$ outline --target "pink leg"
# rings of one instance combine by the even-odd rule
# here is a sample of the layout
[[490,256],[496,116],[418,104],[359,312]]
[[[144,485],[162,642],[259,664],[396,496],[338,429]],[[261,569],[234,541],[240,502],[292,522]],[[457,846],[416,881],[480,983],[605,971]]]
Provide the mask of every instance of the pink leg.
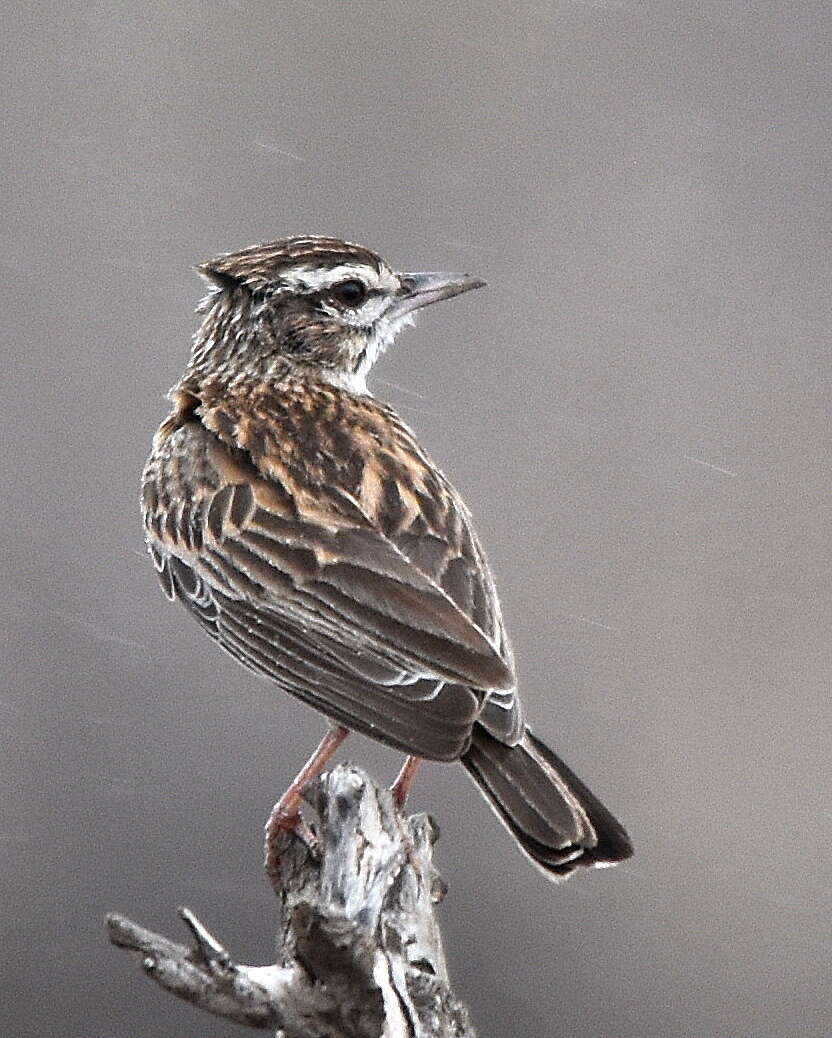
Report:
[[304,766],[297,775],[281,798],[274,806],[265,827],[265,869],[273,883],[279,878],[279,854],[277,848],[277,842],[280,832],[293,831],[298,822],[303,790],[310,781],[322,772],[326,765],[349,734],[348,728],[335,724],[329,730]]
[[411,787],[417,773],[424,760],[416,756],[408,756],[405,761],[391,789],[395,806],[399,811],[404,808]]

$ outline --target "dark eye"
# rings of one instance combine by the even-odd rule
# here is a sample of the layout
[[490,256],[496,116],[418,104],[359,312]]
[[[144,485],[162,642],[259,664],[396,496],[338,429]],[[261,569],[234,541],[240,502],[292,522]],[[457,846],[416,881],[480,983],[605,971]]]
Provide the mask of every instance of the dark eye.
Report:
[[345,306],[354,307],[361,304],[367,297],[367,289],[364,283],[357,279],[349,279],[337,283],[331,287],[331,294],[337,302]]

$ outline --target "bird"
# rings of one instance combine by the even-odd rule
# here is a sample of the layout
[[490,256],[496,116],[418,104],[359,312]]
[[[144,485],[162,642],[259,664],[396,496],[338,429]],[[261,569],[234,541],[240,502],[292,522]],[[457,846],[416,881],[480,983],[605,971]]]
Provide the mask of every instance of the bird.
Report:
[[492,574],[464,501],[393,408],[378,400],[366,384],[371,367],[421,309],[485,285],[482,279],[466,274],[396,271],[370,248],[329,236],[289,236],[222,254],[196,268],[209,287],[196,312],[202,317],[184,373],[168,395],[173,408],[158,430],[142,476],[142,507],[147,546],[166,597],[182,604],[216,643],[239,662],[325,715],[330,724],[320,745],[275,807],[267,825],[267,872],[275,874],[277,834],[300,823],[301,791],[327,764],[350,731],[361,732],[407,755],[392,792],[402,807],[421,761],[461,762],[526,856],[551,878],[561,879],[580,869],[613,865],[633,854],[627,831],[525,721],[511,650]]

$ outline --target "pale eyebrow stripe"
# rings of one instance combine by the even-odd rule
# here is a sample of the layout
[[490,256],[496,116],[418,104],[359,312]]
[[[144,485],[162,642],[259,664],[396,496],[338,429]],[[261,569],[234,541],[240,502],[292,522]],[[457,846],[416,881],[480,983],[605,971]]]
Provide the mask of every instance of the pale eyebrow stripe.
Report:
[[298,267],[282,275],[282,280],[293,287],[302,286],[314,291],[328,288],[340,281],[351,279],[360,279],[370,288],[378,288],[381,280],[377,271],[370,267],[362,264],[343,264],[336,267],[324,270],[311,266]]

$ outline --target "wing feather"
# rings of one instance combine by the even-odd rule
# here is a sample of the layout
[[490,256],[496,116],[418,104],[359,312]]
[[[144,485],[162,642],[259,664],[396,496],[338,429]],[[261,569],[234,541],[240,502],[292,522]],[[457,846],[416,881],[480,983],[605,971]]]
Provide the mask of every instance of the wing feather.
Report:
[[[394,525],[372,520],[358,498],[342,485],[322,483],[314,497],[296,491],[289,466],[269,470],[250,452],[222,441],[201,423],[191,419],[159,443],[145,473],[146,525],[150,549],[166,595],[182,600],[212,637],[239,661],[340,722],[410,752],[439,759],[454,759],[466,750],[474,722],[479,718],[497,736],[513,742],[521,728],[511,660],[491,579],[464,508],[447,483],[435,490],[435,500],[425,493],[393,492],[374,477],[361,483],[399,506]],[[177,511],[169,502],[186,502]]]

